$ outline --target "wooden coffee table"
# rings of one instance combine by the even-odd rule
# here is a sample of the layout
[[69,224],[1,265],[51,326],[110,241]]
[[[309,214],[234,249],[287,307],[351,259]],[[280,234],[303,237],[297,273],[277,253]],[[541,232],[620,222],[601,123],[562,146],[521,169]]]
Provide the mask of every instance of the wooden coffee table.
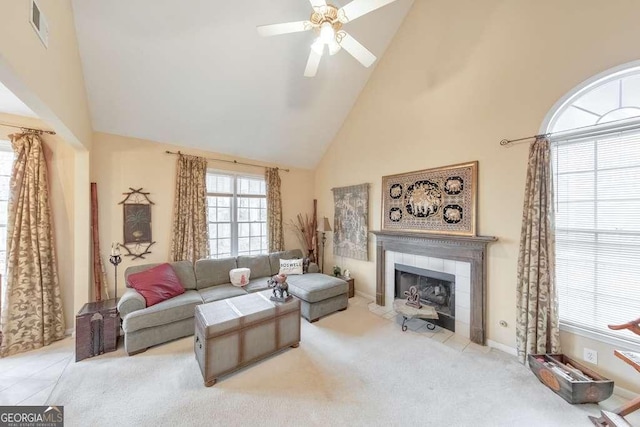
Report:
[[[406,305],[406,300],[400,299],[396,299],[393,304],[393,307],[396,312],[403,315],[402,331],[406,331],[407,329],[406,323],[413,318],[428,319],[438,319],[439,317],[434,307],[430,306],[424,305],[419,309]],[[427,327],[430,331],[435,329],[435,325],[427,321]]]

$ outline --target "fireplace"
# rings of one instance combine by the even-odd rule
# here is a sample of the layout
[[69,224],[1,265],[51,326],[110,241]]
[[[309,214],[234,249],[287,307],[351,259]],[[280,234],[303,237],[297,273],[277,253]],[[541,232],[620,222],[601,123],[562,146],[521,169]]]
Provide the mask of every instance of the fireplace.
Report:
[[429,322],[455,332],[455,314],[456,310],[455,293],[455,275],[411,266],[402,264],[395,264],[395,290],[394,297],[397,299],[406,299],[409,288],[413,286],[417,288],[421,304],[434,307],[440,317]]
[[[396,291],[396,264],[429,271],[437,273],[430,281],[440,281],[432,287],[433,296],[423,295],[423,301],[434,303],[441,299],[440,317],[444,319],[451,315],[452,328],[448,328],[478,344],[485,345],[486,317],[485,305],[486,297],[486,253],[488,244],[497,240],[494,236],[460,236],[405,232],[374,231],[376,238],[376,304],[393,310],[393,299],[405,297]],[[420,280],[404,275],[404,281],[420,284]],[[402,272],[416,274],[415,271],[400,271],[400,283],[403,278]],[[448,292],[449,304],[442,297]],[[451,282],[450,290],[444,282]],[[418,276],[429,276],[424,274],[417,273]]]

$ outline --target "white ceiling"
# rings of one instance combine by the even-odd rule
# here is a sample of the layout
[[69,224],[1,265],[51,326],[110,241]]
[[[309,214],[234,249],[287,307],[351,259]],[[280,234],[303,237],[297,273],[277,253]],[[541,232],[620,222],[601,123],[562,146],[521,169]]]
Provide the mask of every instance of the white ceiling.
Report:
[[33,117],[37,117],[37,115],[5,86],[0,82],[0,113],[4,113],[22,116]]
[[[231,1],[195,0],[170,1],[144,0],[128,1],[72,0],[94,130],[98,131],[165,142],[260,160],[306,168],[315,167],[342,124],[374,68],[366,69],[343,50],[333,57],[324,56],[316,78],[304,78],[303,73],[314,34],[310,32],[263,38],[257,35],[256,26],[260,25],[309,19],[312,10],[308,0],[235,0]],[[380,58],[412,5],[413,0],[399,0],[347,24],[344,29]],[[347,0],[332,2],[337,6],[343,6]]]

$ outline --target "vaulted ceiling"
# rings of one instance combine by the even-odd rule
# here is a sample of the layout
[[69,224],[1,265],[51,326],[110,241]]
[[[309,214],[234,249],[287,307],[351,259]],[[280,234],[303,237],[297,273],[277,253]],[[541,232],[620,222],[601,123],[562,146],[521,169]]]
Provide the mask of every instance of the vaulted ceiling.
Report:
[[[98,131],[164,142],[298,167],[313,168],[341,126],[375,66],[365,69],[344,50],[331,57],[324,55],[316,78],[305,78],[303,74],[314,34],[309,32],[261,38],[255,29],[259,25],[309,19],[312,9],[308,0],[244,0],[224,1],[184,0],[177,2],[150,0],[74,0],[73,5],[82,62],[94,129]],[[345,29],[380,59],[412,5],[413,0],[399,0],[347,24]],[[346,1],[332,1],[338,7],[346,5]]]
[[33,117],[37,117],[35,113],[16,96],[5,86],[0,82],[0,113],[4,113],[22,116]]

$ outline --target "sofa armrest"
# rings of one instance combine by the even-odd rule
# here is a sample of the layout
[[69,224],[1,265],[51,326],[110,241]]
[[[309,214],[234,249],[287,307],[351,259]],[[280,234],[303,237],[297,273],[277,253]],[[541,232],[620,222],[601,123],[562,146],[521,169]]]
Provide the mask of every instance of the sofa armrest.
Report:
[[319,267],[316,263],[310,262],[307,271],[309,273],[318,273],[320,272],[320,268]]
[[146,308],[146,301],[143,296],[134,289],[128,288],[124,293],[119,300],[118,305],[118,311],[120,314],[120,318],[123,319],[129,314],[136,311]]

